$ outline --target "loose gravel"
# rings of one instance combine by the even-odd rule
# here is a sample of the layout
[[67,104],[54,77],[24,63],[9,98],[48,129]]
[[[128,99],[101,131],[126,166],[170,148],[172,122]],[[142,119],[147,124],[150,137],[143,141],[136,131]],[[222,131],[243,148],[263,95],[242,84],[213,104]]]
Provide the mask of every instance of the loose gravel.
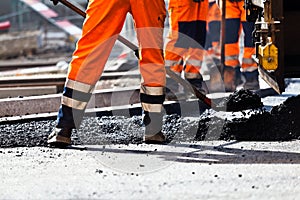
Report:
[[[237,105],[238,110],[244,108],[248,110],[233,112],[227,112],[230,117],[225,117],[219,114],[219,112],[212,110],[207,110],[198,117],[180,117],[178,114],[166,115],[164,119],[163,131],[169,142],[189,142],[201,140],[227,140],[250,141],[283,141],[296,139],[300,139],[300,114],[297,108],[300,104],[300,95],[291,97],[278,106],[274,106],[270,112],[260,108],[261,103],[259,98],[247,98],[253,94],[246,91],[240,91],[235,93],[226,102],[236,102],[237,97],[235,95],[244,97],[249,104],[253,100],[255,109],[244,106],[238,102],[227,105],[233,111],[236,109],[233,105]],[[143,135],[143,129],[141,116],[126,117],[122,116],[106,116],[102,117],[85,117],[80,128],[72,133],[72,140],[74,145],[83,144],[138,144],[142,143]],[[10,124],[0,123],[0,147],[23,147],[48,146],[47,142],[47,138],[56,124],[56,120],[46,120],[42,121],[35,121]]]

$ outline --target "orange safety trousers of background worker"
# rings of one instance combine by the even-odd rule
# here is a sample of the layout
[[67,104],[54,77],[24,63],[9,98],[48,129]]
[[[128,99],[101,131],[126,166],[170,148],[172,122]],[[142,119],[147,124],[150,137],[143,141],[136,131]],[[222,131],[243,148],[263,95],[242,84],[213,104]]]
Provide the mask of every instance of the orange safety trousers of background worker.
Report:
[[[230,0],[227,0],[226,5],[226,16],[225,50],[225,66],[236,67],[241,66],[242,70],[245,71],[252,71],[257,69],[257,65],[252,58],[253,54],[255,54],[255,48],[252,39],[252,33],[254,29],[254,22],[246,22],[246,15],[244,7],[244,0],[234,2],[230,2]],[[239,41],[241,30],[241,26],[244,33],[244,44],[243,48],[244,48],[243,52],[242,65],[241,65],[239,60],[240,50]]]
[[207,31],[205,48],[207,51],[205,56],[205,60],[206,64],[210,66],[216,64],[214,63],[217,59],[220,63],[221,55],[220,36],[221,30],[221,19],[222,21],[221,11],[215,0],[209,0],[208,14],[207,19]]
[[202,63],[203,58],[205,51],[204,49],[206,32],[206,22],[208,6],[208,0],[197,2],[192,1],[194,0],[170,0],[168,9],[170,29],[168,37],[169,40],[165,48],[165,61],[166,67],[170,67],[174,72],[181,73],[183,69],[183,65],[185,64],[185,74],[186,78],[190,79],[199,78],[200,74],[199,74]]
[[135,24],[140,49],[139,54],[139,62],[142,79],[141,84],[141,99],[143,110],[151,112],[160,112],[162,108],[162,103],[164,99],[164,91],[166,72],[164,67],[163,46],[163,30],[166,13],[165,4],[164,0],[102,0],[89,0],[88,6],[86,12],[86,18],[83,24],[82,35],[78,42],[69,66],[68,77],[65,84],[62,100],[62,105],[59,111],[58,118],[58,127],[69,127],[73,128],[80,123],[82,117],[75,117],[79,119],[72,124],[72,115],[81,115],[85,109],[90,98],[95,85],[98,81],[103,71],[108,58],[118,36],[121,31],[128,12],[132,14]]

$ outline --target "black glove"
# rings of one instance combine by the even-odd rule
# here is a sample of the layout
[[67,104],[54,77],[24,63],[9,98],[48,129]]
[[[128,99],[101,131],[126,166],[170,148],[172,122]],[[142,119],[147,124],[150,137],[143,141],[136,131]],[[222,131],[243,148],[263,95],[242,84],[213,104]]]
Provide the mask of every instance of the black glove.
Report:
[[52,1],[54,5],[56,5],[60,2],[57,0],[49,0]]

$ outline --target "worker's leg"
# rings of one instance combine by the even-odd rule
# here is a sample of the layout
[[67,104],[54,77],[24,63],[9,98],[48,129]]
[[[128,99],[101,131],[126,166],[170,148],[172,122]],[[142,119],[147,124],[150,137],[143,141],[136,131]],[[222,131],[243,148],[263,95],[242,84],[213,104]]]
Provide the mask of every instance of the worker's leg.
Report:
[[140,61],[139,61],[142,78],[140,94],[141,102],[143,110],[143,122],[145,126],[145,143],[151,143],[156,142],[158,143],[165,142],[165,138],[161,131],[162,127],[163,114],[162,105],[165,99],[164,90],[166,79],[166,72],[164,67],[163,50],[163,30],[166,13],[164,0],[131,0],[131,9],[133,17],[135,21],[140,49]]
[[98,1],[94,0],[89,2],[86,12],[86,18],[83,25],[82,35],[77,44],[76,50],[74,51],[63,93],[61,106],[59,110],[57,127],[49,137],[48,142],[53,144],[61,142],[65,144],[70,143],[71,129],[78,128],[80,124],[87,104],[91,96],[94,87],[101,75],[105,64],[112,48],[117,38],[117,34],[121,31],[126,15],[129,10],[129,3],[127,0],[121,1],[116,0],[106,1]]
[[216,1],[211,2],[210,0],[209,5],[207,20],[207,29],[206,42],[205,46],[206,52],[204,56],[204,61],[206,68],[207,69],[202,70],[205,74],[209,74],[210,78],[207,85],[208,85],[208,91],[211,92],[215,92],[222,91],[224,90],[224,86],[222,78],[220,68],[221,70],[221,48],[220,44],[221,20],[221,11],[216,2]]
[[185,34],[191,38],[192,42],[189,47],[189,50],[186,56],[185,78],[192,84],[201,92],[208,92],[202,89],[203,80],[202,76],[200,72],[205,52],[204,48],[206,39],[206,22],[208,10],[208,0],[202,1],[198,3],[193,1],[190,5],[190,9],[186,10],[185,16],[189,21],[183,19],[179,23],[179,31]]
[[[174,45],[177,43],[177,42],[180,35],[178,31],[178,25],[179,21],[182,17],[182,9],[178,9],[184,5],[178,5],[178,1],[176,0],[170,0],[169,3],[168,11],[169,17],[169,24],[168,41],[166,45],[164,54],[165,58],[165,66],[170,69],[178,75],[181,76],[182,71],[184,62],[183,63],[183,58],[187,50],[186,48],[182,48]],[[177,82],[172,79],[171,77],[167,77],[166,90],[168,99],[176,98],[176,94],[179,90],[179,86]]]
[[208,6],[208,1],[206,0],[202,2],[184,1],[179,2],[177,1],[170,1],[169,7],[170,25],[170,30],[169,34],[170,42],[167,44],[165,53],[166,67],[169,67],[174,70],[178,69],[177,73],[182,72],[178,70],[183,66],[178,67],[178,62],[175,58],[176,54],[181,53],[180,57],[184,57],[187,67],[185,71],[185,75],[188,80],[194,79],[191,82],[197,86],[201,85],[202,81],[200,73],[200,69],[203,59],[205,41],[206,31],[206,21]]
[[[254,30],[254,22],[248,22],[247,23],[245,15],[246,16],[245,10],[243,14],[242,12],[243,19],[242,17],[242,23],[244,35],[244,50],[242,64],[242,74],[245,78],[245,82],[243,86],[245,90],[246,89],[255,90],[259,89],[258,72],[258,68],[257,64],[254,60],[253,57],[255,53],[255,48],[252,34]],[[241,9],[243,8],[244,2],[241,2],[240,5]]]
[[[205,46],[205,48],[207,51],[207,56],[211,57],[211,62],[218,61],[219,63],[220,59],[220,54],[221,50],[220,46],[220,42],[221,22],[221,12],[215,1],[210,3],[209,2],[209,7],[207,19],[207,38]],[[209,63],[212,64],[214,63]]]
[[241,22],[240,18],[241,14],[241,10],[240,10],[237,2],[232,3],[228,1],[226,3],[226,19],[225,42],[225,61],[223,71],[223,76],[225,88],[226,91],[231,92],[235,91],[238,84],[240,84],[241,80],[240,76],[241,76],[240,68],[239,55],[240,51],[239,44],[239,39],[241,28]]

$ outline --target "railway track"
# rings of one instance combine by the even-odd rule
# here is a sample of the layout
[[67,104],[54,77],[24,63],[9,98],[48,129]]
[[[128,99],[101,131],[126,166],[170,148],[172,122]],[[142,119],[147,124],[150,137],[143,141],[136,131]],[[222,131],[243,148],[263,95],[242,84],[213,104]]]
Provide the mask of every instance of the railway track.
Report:
[[57,58],[40,59],[30,60],[24,60],[20,59],[14,60],[1,60],[0,65],[0,72],[9,71],[18,69],[22,69],[38,67],[45,67],[54,66],[60,61],[65,60],[67,59],[63,57],[59,57]]
[[[0,77],[0,88],[2,88],[9,87],[7,88],[16,87],[23,87],[44,86],[63,86],[66,78],[66,74],[58,73],[60,74],[50,74],[28,75],[18,75],[14,76]],[[122,78],[126,77],[129,78],[139,78],[140,76],[139,72],[137,71],[133,71],[131,72],[104,72],[100,80],[110,80]]]
[[[31,121],[42,119],[55,119],[60,105],[61,98],[61,94],[52,94],[48,95],[34,96],[0,99],[0,123],[8,123],[12,122],[15,123],[19,121]],[[95,116],[104,116],[119,115],[125,116],[140,115],[142,110],[141,108],[139,96],[139,86],[135,86],[131,87],[114,89],[107,89],[99,90],[94,92],[88,105],[87,106],[86,115]],[[204,111],[208,107],[203,103],[196,99],[179,99],[176,101],[170,101],[166,100],[164,104],[164,109],[167,114],[173,114],[175,113],[184,116],[189,116],[194,115],[199,116],[199,113]]]

